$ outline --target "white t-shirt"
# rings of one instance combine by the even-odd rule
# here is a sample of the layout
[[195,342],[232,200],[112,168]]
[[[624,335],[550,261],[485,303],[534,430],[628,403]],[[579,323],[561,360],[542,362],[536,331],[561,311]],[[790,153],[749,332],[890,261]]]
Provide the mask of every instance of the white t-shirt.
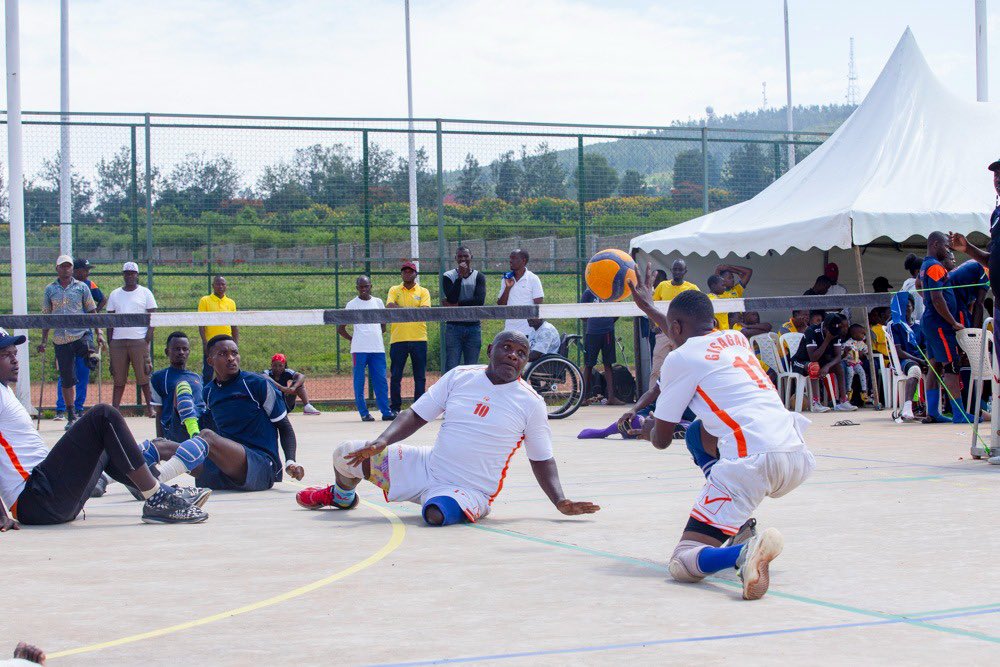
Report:
[[914,304],[913,317],[913,322],[919,322],[924,310],[923,298],[916,288],[916,279],[912,277],[905,280],[902,285],[901,290],[910,293]]
[[41,437],[32,424],[32,419],[11,389],[0,383],[0,498],[9,510],[24,488],[25,482],[33,469],[45,459],[48,454]]
[[[541,282],[538,276],[529,270],[526,270],[520,279],[516,280],[510,291],[506,305],[533,305],[536,298],[544,298],[544,293]],[[528,336],[532,330],[525,319],[508,319],[505,323],[505,329],[518,331]],[[501,280],[500,289],[498,293],[498,298],[502,295],[505,288],[505,281]]]
[[530,332],[528,336],[530,349],[532,351],[536,351],[542,354],[558,354],[560,345],[560,335],[557,329],[551,323],[546,321],[537,329],[529,327]]
[[[138,285],[135,290],[127,291],[120,287],[113,290],[108,298],[106,309],[108,313],[146,313],[150,309],[157,309],[157,304],[151,291],[142,285]],[[131,339],[144,339],[147,332],[147,327],[120,327],[113,329],[112,336],[114,340]]]
[[445,412],[445,417],[428,462],[428,472],[434,479],[481,491],[492,501],[501,490],[512,457],[523,443],[530,461],[543,461],[552,458],[553,454],[546,407],[542,398],[521,378],[507,384],[495,385],[486,376],[484,365],[458,367],[448,372],[412,405],[411,409],[424,420],[432,421]]
[[704,336],[691,338],[668,355],[662,366],[659,382],[661,390],[653,414],[657,419],[677,423],[688,405],[702,421],[707,431],[717,437],[720,458],[733,459],[765,452],[797,450],[804,445],[802,433],[808,421],[800,415],[787,410],[756,358],[752,346],[743,334],[733,331],[715,331]]
[[[350,353],[385,353],[383,333],[379,324],[354,324],[353,328]],[[384,303],[380,298],[372,297],[364,301],[360,297],[356,297],[346,304],[345,309],[352,310],[384,309]]]

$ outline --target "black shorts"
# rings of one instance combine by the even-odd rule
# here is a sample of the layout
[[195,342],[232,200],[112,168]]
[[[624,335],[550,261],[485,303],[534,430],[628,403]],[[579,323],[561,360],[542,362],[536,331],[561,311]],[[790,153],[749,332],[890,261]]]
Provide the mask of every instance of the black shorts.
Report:
[[584,338],[585,358],[584,366],[589,367],[596,366],[600,354],[604,364],[609,365],[616,363],[616,354],[614,334],[610,332],[605,334],[585,334]]
[[60,378],[64,387],[75,386],[77,381],[75,370],[75,361],[76,357],[88,358],[93,349],[92,334],[89,330],[85,335],[75,341],[64,344],[54,344],[54,350]]
[[250,492],[268,490],[277,482],[282,480],[282,469],[270,457],[257,450],[244,446],[247,460],[247,469],[246,478],[242,483],[227,476],[209,458],[204,461],[201,472],[195,479],[197,486],[216,490],[229,490]]

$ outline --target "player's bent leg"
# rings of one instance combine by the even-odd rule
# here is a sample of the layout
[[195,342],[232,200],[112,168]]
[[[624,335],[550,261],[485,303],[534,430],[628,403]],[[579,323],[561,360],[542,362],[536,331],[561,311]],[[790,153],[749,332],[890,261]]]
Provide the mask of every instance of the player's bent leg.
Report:
[[702,470],[703,473],[707,478],[713,465],[718,461],[718,457],[710,455],[705,449],[703,442],[702,424],[701,420],[695,420],[690,424],[685,433],[685,442],[688,449],[691,454],[696,465]]
[[729,548],[733,549],[742,548],[737,565],[743,585],[743,598],[747,600],[761,599],[767,591],[769,586],[769,564],[783,551],[783,539],[780,533],[774,528],[768,528],[757,537],[753,538],[744,545]]
[[[355,509],[361,500],[354,489],[362,479],[370,478],[371,461],[364,461],[356,466],[348,462],[346,457],[353,452],[365,446],[366,441],[362,440],[344,441],[334,450],[332,458],[336,479],[335,484],[323,487],[309,487],[296,493],[296,501],[301,507],[314,510],[329,507],[344,510]],[[383,464],[385,459],[384,452],[378,458],[377,466]]]
[[467,522],[467,516],[456,499],[450,496],[436,496],[429,499],[422,507],[422,517],[429,526],[444,526]]

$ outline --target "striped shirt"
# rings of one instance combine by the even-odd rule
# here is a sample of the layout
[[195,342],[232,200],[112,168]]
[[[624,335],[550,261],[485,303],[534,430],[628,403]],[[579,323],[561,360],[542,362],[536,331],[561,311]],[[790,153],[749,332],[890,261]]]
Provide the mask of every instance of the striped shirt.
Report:
[[[88,284],[74,279],[64,288],[57,280],[46,286],[43,297],[42,312],[46,314],[71,314],[76,315],[96,311],[96,305]],[[65,329],[55,328],[53,332],[53,343],[58,344],[66,344],[82,338],[87,332],[89,328],[69,328]]]

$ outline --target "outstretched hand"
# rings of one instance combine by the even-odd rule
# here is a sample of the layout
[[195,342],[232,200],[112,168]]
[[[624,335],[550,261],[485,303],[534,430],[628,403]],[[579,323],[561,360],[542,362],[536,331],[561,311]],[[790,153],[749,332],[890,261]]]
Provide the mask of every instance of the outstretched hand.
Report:
[[953,251],[963,252],[967,252],[968,248],[968,242],[966,237],[962,233],[949,232],[948,236],[949,240],[949,245]]
[[345,456],[347,463],[353,466],[361,465],[364,461],[383,451],[388,445],[376,440],[368,442],[363,448],[354,451]]
[[296,480],[302,480],[304,476],[304,467],[296,463],[294,463],[286,466],[285,470],[290,476]]
[[556,507],[562,514],[570,516],[585,514],[593,514],[600,510],[600,506],[588,501],[572,501],[568,499],[563,499],[556,504]]
[[634,301],[639,308],[644,310],[653,307],[653,290],[652,286],[655,274],[652,264],[648,263],[644,271],[636,271],[636,281],[630,282],[630,286]]

